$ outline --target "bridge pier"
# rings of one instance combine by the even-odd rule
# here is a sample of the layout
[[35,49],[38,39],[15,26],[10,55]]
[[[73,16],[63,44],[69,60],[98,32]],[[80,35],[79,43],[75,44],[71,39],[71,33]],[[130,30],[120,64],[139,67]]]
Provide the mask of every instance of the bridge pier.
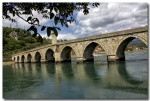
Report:
[[84,58],[82,57],[77,57],[76,59],[77,63],[83,63],[84,62]]
[[30,63],[31,61],[32,60],[27,60],[27,63]]
[[45,59],[41,59],[40,62],[46,62],[46,60]]
[[107,58],[108,63],[109,62],[113,62],[117,61],[117,56],[115,55],[108,55]]
[[61,61],[60,55],[57,51],[54,55],[55,55],[55,61],[56,63],[60,63]]

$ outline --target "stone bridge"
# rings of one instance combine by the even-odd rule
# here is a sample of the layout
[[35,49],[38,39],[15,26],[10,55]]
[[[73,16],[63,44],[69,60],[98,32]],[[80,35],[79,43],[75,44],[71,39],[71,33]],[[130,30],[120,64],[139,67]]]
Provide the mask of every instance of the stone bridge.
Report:
[[55,35],[53,33],[52,38],[52,44],[47,45],[43,46],[19,53],[15,54],[12,55],[12,60],[15,62],[55,62],[53,61],[58,62],[71,61],[71,52],[73,51],[75,53],[77,62],[93,61],[94,60],[93,53],[94,50],[97,45],[100,45],[101,47],[104,51],[108,61],[114,61],[121,60],[125,60],[125,54],[124,52],[126,47],[133,39],[137,38],[143,42],[147,45],[148,45],[148,26],[144,26],[146,27],[142,27],[131,29],[115,32],[98,35],[89,37],[76,39],[63,42],[57,42],[57,39]]

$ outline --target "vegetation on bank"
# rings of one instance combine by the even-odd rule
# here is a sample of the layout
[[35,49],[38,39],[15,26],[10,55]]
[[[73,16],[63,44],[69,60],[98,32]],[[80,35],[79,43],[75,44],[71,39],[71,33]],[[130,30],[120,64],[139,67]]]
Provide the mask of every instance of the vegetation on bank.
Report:
[[131,52],[140,51],[147,50],[148,47],[141,41],[139,39],[135,39],[135,42],[134,40],[129,43],[125,50],[126,51]]
[[37,47],[41,46],[41,45],[51,44],[51,39],[49,39],[43,38],[43,44],[40,44],[42,43],[38,42],[38,38],[40,37],[36,36],[38,37],[32,37],[32,34],[29,32],[28,31],[17,28],[15,28],[3,27],[3,61],[11,61],[11,55],[19,52],[24,51]]

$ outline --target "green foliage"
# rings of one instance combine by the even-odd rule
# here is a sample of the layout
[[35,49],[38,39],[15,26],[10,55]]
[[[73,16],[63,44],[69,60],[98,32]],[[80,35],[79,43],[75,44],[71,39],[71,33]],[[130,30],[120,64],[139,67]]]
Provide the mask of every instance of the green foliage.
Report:
[[[31,49],[37,47],[41,46],[42,45],[51,44],[51,39],[49,39],[43,38],[43,44],[39,43],[38,40],[39,37],[37,35],[34,39],[31,34],[31,33],[28,32],[21,29],[15,28],[13,28],[3,27],[3,55],[4,57],[2,58],[7,58],[7,59],[3,59],[6,60],[11,60],[11,56],[14,52],[15,53]],[[18,32],[17,37],[17,39],[13,38],[15,37],[10,36],[10,33],[13,31]],[[9,56],[6,54],[9,53]],[[7,57],[9,57],[9,59],[8,58]]]
[[[60,24],[62,25],[62,27],[64,26],[68,28],[69,27],[68,23],[76,22],[75,18],[74,17],[74,12],[82,10],[84,15],[86,15],[89,13],[89,9],[95,7],[97,7],[101,4],[97,3],[93,3],[83,2],[85,3],[80,2],[56,3],[57,2],[53,3],[52,2],[48,3],[18,3],[6,2],[4,3],[3,4],[3,13],[2,17],[3,19],[7,19],[13,22],[16,22],[16,20],[12,18],[15,16],[16,16],[20,18],[31,25],[31,27],[27,30],[32,31],[34,31],[33,37],[39,36],[39,40],[42,44],[43,42],[43,40],[41,36],[37,31],[37,28],[35,27],[39,26],[41,27],[41,31],[45,31],[43,30],[47,29],[47,36],[49,36],[51,35],[51,31],[53,31],[56,36],[58,35],[58,31],[56,31],[61,29],[57,26]],[[43,19],[48,19],[52,21],[54,26],[48,25],[49,26],[41,25],[39,19],[34,17],[33,12],[36,11],[43,16]],[[26,19],[23,18],[24,14],[26,16],[28,16],[28,18]]]

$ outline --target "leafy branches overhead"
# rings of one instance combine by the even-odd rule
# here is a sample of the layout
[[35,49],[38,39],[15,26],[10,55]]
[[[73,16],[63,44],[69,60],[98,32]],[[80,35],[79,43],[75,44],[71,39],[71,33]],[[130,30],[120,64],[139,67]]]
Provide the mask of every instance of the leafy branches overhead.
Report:
[[[12,18],[15,16],[17,16],[23,20],[29,23],[31,26],[28,30],[34,31],[33,37],[34,36],[39,35],[39,39],[42,41],[40,34],[38,34],[36,26],[41,26],[41,31],[47,30],[47,36],[49,36],[54,33],[57,37],[58,33],[58,29],[59,31],[60,29],[61,28],[57,27],[59,23],[63,26],[68,27],[68,23],[72,23],[72,22],[76,21],[73,15],[75,11],[83,11],[84,15],[87,15],[89,12],[90,7],[98,7],[99,5],[99,3],[77,3],[73,2],[75,3],[3,3],[3,16],[2,14],[3,19],[7,19],[13,21],[11,22],[16,22],[16,20]],[[54,22],[54,26],[48,25],[50,26],[41,25],[39,19],[33,17],[33,11],[37,11],[38,13],[42,15],[43,18],[51,20]],[[21,16],[25,15],[29,17],[26,19]]]

